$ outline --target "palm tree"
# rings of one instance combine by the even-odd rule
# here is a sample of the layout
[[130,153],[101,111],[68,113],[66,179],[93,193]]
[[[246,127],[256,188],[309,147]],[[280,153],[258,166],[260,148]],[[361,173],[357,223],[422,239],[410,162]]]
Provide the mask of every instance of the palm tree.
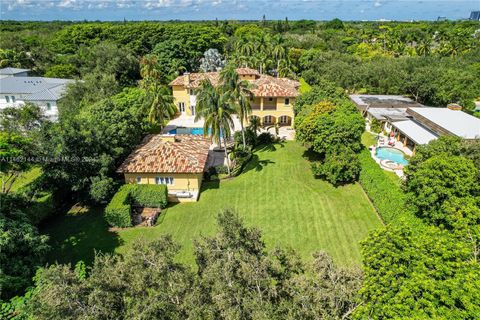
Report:
[[252,95],[249,90],[250,86],[249,82],[241,79],[233,65],[229,65],[221,72],[220,77],[223,88],[223,92],[227,93],[232,103],[235,107],[238,116],[240,121],[242,136],[244,150],[246,149],[246,145],[244,125],[244,121],[248,121],[248,117],[252,111],[250,102]]
[[260,131],[261,124],[260,122],[260,118],[256,116],[252,116],[251,118],[250,116],[250,122],[249,127],[257,136],[257,132]]
[[146,92],[145,106],[148,110],[148,118],[151,123],[159,123],[161,129],[163,127],[165,120],[170,118],[176,113],[176,108],[173,102],[173,98],[167,87],[163,86],[161,83],[161,75],[156,56],[152,55],[147,55],[141,59],[141,75],[143,79],[140,83],[140,85]]
[[225,155],[227,162],[228,175],[231,175],[227,149],[227,140],[231,138],[232,130],[234,126],[232,116],[235,111],[234,105],[232,103],[230,95],[226,92],[224,92],[222,86],[213,86],[209,79],[203,80],[197,94],[197,112],[195,118],[195,122],[202,118],[204,119],[204,125],[203,127],[205,135],[210,135],[211,139],[221,147],[221,141],[223,137]]

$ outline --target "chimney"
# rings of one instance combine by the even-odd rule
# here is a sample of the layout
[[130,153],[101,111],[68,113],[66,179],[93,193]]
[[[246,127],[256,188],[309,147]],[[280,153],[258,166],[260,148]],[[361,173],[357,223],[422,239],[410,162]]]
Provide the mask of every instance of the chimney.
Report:
[[184,81],[184,85],[187,89],[190,85],[190,74],[189,72],[185,72],[183,75]]
[[161,141],[164,142],[176,142],[176,135],[174,134],[162,134],[161,137]]
[[458,110],[456,111],[462,110],[462,106],[458,105],[460,104],[454,103],[450,103],[452,104],[448,104],[447,107],[448,109],[453,110]]

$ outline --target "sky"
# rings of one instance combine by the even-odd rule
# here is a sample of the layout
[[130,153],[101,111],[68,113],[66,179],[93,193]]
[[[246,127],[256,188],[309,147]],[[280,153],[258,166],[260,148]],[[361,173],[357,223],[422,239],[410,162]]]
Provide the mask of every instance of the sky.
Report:
[[0,20],[100,20],[104,21],[123,20],[211,20],[215,19],[260,20],[265,13],[266,19],[283,19],[287,17],[291,20],[305,19],[326,20],[337,18],[344,20],[436,20],[440,15],[449,19],[459,19],[468,18],[472,10],[480,10],[480,0],[335,0],[196,0],[0,0]]

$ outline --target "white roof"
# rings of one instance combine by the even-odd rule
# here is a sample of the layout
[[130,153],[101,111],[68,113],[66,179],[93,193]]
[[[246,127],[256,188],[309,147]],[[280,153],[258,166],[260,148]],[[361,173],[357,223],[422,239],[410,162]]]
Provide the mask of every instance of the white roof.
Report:
[[425,107],[423,108],[409,108],[413,111],[455,135],[462,138],[469,139],[480,139],[480,119],[459,110],[453,110],[446,108]]
[[350,96],[351,100],[355,102],[358,105],[369,105],[373,102],[380,103],[391,103],[400,106],[406,103],[406,108],[410,104],[417,104],[413,100],[407,97],[402,96],[398,95],[379,95],[357,94],[352,94],[348,96]]
[[33,101],[38,100],[58,100],[62,96],[66,89],[66,85],[69,83],[74,82],[74,80],[54,78],[36,77],[8,77],[0,79],[0,94],[26,94],[25,99]]
[[386,120],[387,117],[394,118],[402,118],[407,119],[408,114],[406,113],[406,109],[404,108],[371,108],[367,110],[368,115],[369,114],[378,120]]
[[393,122],[392,125],[398,129],[409,138],[417,144],[426,144],[431,141],[437,139],[437,135],[418,124],[414,121],[410,120],[405,120],[403,121]]
[[0,75],[12,75],[16,74],[30,71],[30,69],[24,69],[16,68],[6,67],[8,68],[4,68],[0,69]]

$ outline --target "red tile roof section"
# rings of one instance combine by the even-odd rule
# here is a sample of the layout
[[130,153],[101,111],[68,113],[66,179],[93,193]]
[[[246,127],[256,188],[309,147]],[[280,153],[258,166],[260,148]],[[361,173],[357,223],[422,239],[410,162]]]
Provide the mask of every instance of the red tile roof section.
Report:
[[[298,96],[298,89],[301,83],[287,78],[277,78],[267,75],[260,75],[256,70],[247,68],[238,68],[237,71],[240,75],[255,74],[257,79],[248,81],[253,85],[251,91],[254,96],[261,97],[294,97]],[[220,76],[218,72],[210,72],[208,73],[194,73],[187,75],[180,76],[171,82],[169,86],[185,86],[185,76],[190,77],[188,88],[198,88],[203,80],[208,79],[212,82],[213,85],[218,85],[220,80]]]
[[141,144],[128,157],[118,169],[117,172],[122,173],[201,173],[204,171],[208,156],[209,149],[211,144],[210,140],[202,136],[196,135],[175,135],[175,142],[172,141],[172,136],[168,137],[160,134],[146,136]]

